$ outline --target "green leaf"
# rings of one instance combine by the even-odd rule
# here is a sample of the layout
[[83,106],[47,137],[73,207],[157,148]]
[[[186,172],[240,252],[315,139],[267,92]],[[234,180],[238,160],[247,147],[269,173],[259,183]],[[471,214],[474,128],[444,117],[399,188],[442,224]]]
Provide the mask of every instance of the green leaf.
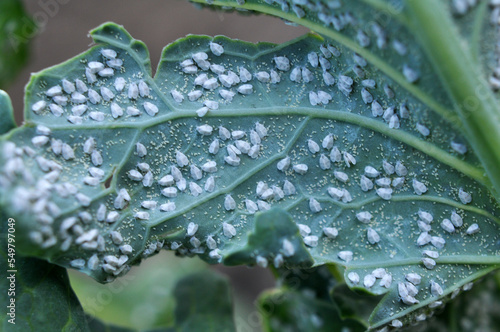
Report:
[[[385,296],[368,321],[371,329],[402,318],[440,299],[463,285],[498,267],[499,209],[489,191],[490,185],[473,150],[461,156],[448,145],[459,136],[453,111],[446,111],[448,97],[421,55],[415,53],[415,66],[423,75],[416,85],[401,79],[401,73],[359,47],[353,49],[311,34],[281,45],[262,43],[255,45],[222,37],[189,36],[166,47],[154,79],[151,74],[147,48],[116,24],[105,24],[90,33],[98,45],[65,63],[34,74],[26,92],[25,125],[2,137],[0,144],[2,170],[0,195],[1,206],[19,220],[19,249],[64,266],[73,266],[101,281],[110,281],[164,246],[183,255],[197,255],[211,263],[270,263],[292,267],[297,263],[293,254],[303,252],[294,227],[282,230],[292,220],[296,223],[315,265],[338,264],[361,277],[358,285],[349,280],[349,287],[363,287],[363,278],[379,267],[392,275],[392,283],[385,288],[378,282],[367,291]],[[51,87],[63,85],[63,78],[74,83],[79,78],[102,98],[108,87],[114,96],[112,101],[87,102],[88,111],[75,118],[76,100],[63,107],[59,117],[57,107],[37,106],[58,102],[45,94],[57,92]],[[115,50],[123,64],[109,79],[107,71],[86,78],[85,71],[92,61],[104,62],[102,50]],[[415,306],[402,303],[399,298],[397,287],[411,271],[423,276]],[[327,43],[336,48],[341,55],[323,60],[333,67],[328,71],[337,80],[334,86],[326,86],[321,66],[310,66],[308,54],[320,54]],[[220,67],[207,68],[202,52],[206,52],[209,63],[237,73],[244,66],[255,77],[227,88],[209,86],[228,82],[228,77],[215,75]],[[376,118],[362,97],[363,79],[373,79],[376,87],[367,89],[385,110],[394,105],[396,114]],[[424,249],[438,252],[437,266],[430,270],[423,265]],[[237,144],[244,151],[250,146],[259,154],[232,156],[226,148]],[[451,233],[440,227],[445,219],[464,224]],[[432,243],[416,244],[424,229],[431,227]],[[147,83],[148,95],[133,97],[135,84]],[[311,105],[315,97],[310,91],[333,98],[322,105]],[[427,226],[418,222],[423,210],[433,215],[434,222]],[[429,286],[432,281],[440,284],[444,294],[432,296]],[[167,175],[177,176],[177,196],[173,196]],[[115,119],[110,112],[113,101],[125,111]],[[364,64],[354,51],[366,57],[370,64],[354,70],[355,61]],[[219,57],[210,50],[211,41],[225,48]],[[196,77],[207,73],[205,88],[195,86]],[[415,127],[424,123],[432,133],[425,138]],[[206,100],[219,102],[200,118]],[[202,98],[191,102],[187,95],[196,90],[202,91]],[[124,78],[127,88],[116,91],[115,78]],[[280,77],[280,83],[263,82],[271,72]],[[221,90],[233,91],[232,101],[221,99]],[[267,243],[266,229],[282,236]],[[308,82],[290,78],[299,68]],[[194,56],[199,63],[184,68],[180,65]],[[445,108],[427,109],[441,100]],[[94,158],[83,150],[92,146]],[[221,150],[212,153],[217,139]],[[64,145],[65,155],[58,154],[60,144]],[[271,207],[282,209],[257,214]],[[49,134],[51,142],[44,143],[44,134]],[[391,86],[395,95],[390,94],[385,86]],[[233,137],[227,139],[223,126]],[[148,154],[136,146],[142,143]],[[396,124],[403,108],[398,130]],[[196,69],[197,75],[185,73]],[[130,197],[120,193],[125,188]],[[410,112],[407,119],[404,104]]]
[[[69,331],[77,328],[81,331],[88,331],[84,314],[79,302],[70,286],[66,270],[60,267],[35,258],[30,258],[16,255],[16,220],[8,217],[0,209],[0,255],[5,263],[1,272],[0,289],[1,293],[0,304],[7,310],[0,320],[0,327],[4,331],[53,330]],[[12,107],[9,97],[4,91],[0,90],[0,116],[5,122],[0,123],[0,134],[4,134],[15,127],[12,114]],[[39,303],[45,303],[41,307]]]
[[177,303],[175,314],[176,321],[174,331],[237,331],[232,316],[232,297],[228,281],[223,277],[209,270],[185,277],[179,281],[175,288],[174,296],[175,296]]
[[15,77],[27,62],[29,53],[29,42],[36,32],[36,27],[34,23],[24,10],[22,2],[18,0],[5,0],[0,2],[0,88],[5,88]]
[[279,209],[272,209],[267,212],[261,213],[257,213],[255,219],[255,231],[248,235],[247,245],[240,250],[232,253],[224,258],[224,265],[237,265],[252,264],[256,262],[257,257],[264,259],[261,264],[268,265],[267,259],[284,259],[283,256],[277,258],[277,254],[282,250],[283,242],[286,239],[295,249],[295,253],[291,257],[287,259],[286,265],[307,267],[311,266],[313,263],[311,256],[304,244],[298,228],[294,222],[290,214],[283,210]]
[[16,127],[15,121],[14,120],[14,116],[12,104],[10,98],[6,92],[0,89],[0,118],[3,120],[0,123],[0,133],[4,134]]
[[365,326],[353,319],[340,317],[335,303],[333,303],[328,295],[335,282],[327,268],[323,266],[318,268],[297,270],[279,270],[281,288],[274,289],[264,292],[259,299],[259,306],[264,318],[264,327],[266,331],[339,331],[345,328],[352,332],[359,331],[365,331]]
[[[142,308],[137,307],[134,314],[136,321],[131,324],[124,319],[124,313],[130,316],[131,312],[124,312],[121,304],[116,308],[116,303],[110,303],[109,307],[115,308],[104,308],[107,314],[99,313],[100,319],[93,316],[88,317],[90,330],[98,332],[103,331],[115,332],[122,331],[163,331],[167,332],[182,331],[237,331],[233,319],[232,296],[228,281],[223,277],[210,269],[205,270],[185,275],[178,279],[173,287],[172,300],[166,296],[169,292],[158,288],[158,281],[148,276],[142,280],[145,286],[156,288],[156,298],[147,299],[142,295],[136,294],[134,299],[142,302]],[[133,279],[131,283],[120,284],[114,291],[113,295],[126,301],[131,310],[130,288],[138,289]],[[151,313],[157,305],[160,312],[169,318],[152,317]],[[109,323],[110,316],[121,314],[120,322]],[[144,323],[147,318],[138,317],[142,312],[153,321]],[[105,290],[101,289],[94,294],[98,298]],[[148,269],[149,274],[156,273]],[[146,273],[142,273],[139,277],[144,277]],[[114,315],[110,310],[117,311]],[[167,269],[162,269],[164,275]],[[182,268],[182,266],[175,266],[175,268]],[[129,327],[137,324],[141,326]],[[174,270],[169,274],[175,274]]]
[[203,270],[208,274],[211,271],[206,271],[206,264],[196,259],[183,259],[176,257],[170,252],[163,252],[142,263],[140,267],[133,268],[131,272],[111,283],[101,284],[83,274],[70,270],[71,285],[79,299],[85,312],[93,316],[97,320],[117,326],[127,327],[138,330],[148,330],[164,326],[173,326],[175,322],[174,312],[176,305],[174,290],[179,280],[188,275]]
[[[498,315],[496,314],[500,308],[499,274],[496,273],[478,282],[472,287],[472,284],[467,285],[464,289],[456,291],[451,297],[454,300],[447,303],[443,310],[434,316],[429,316],[416,327],[407,329],[409,331],[420,331],[439,332],[443,331],[456,332],[461,331],[465,332],[472,331],[495,331],[500,324]],[[424,315],[419,318],[424,320]]]
[[0,319],[0,330],[8,331],[88,331],[86,320],[83,310],[70,286],[66,270],[60,267],[39,259],[20,256],[16,249],[19,243],[17,237],[17,221],[10,218],[0,212],[0,254],[3,262],[0,283],[0,289],[1,293],[0,300],[4,313]]

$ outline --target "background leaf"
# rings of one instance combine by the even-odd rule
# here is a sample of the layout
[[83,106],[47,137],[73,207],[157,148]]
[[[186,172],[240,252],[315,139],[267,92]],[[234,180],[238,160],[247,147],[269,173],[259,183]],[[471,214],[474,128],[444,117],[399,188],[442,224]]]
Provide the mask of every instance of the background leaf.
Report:
[[[41,259],[24,257],[17,253],[13,256],[9,256],[7,250],[8,234],[18,235],[8,231],[7,215],[0,213],[1,220],[0,229],[0,254],[3,263],[0,284],[1,293],[0,301],[5,312],[0,319],[0,324],[2,331],[40,331],[44,330],[71,331],[88,331],[86,319],[82,308],[70,285],[66,270],[61,267],[51,264]],[[15,258],[13,269],[17,272],[8,272],[7,258]],[[11,299],[15,299],[14,317],[6,314],[11,312]],[[17,247],[18,242],[10,242]],[[13,317],[15,324],[9,322]],[[14,278],[7,279],[13,275]]]
[[0,2],[0,88],[4,88],[10,83],[25,64],[28,59],[29,53],[29,42],[36,32],[36,26],[29,16],[25,12],[21,1],[17,0],[5,0]]
[[365,326],[351,318],[341,318],[335,304],[328,295],[335,283],[327,267],[322,267],[305,270],[296,269],[279,271],[279,282],[281,287],[267,291],[260,296],[259,303],[260,309],[264,317],[264,327],[266,331],[339,331],[343,329],[348,329],[353,332],[358,331],[365,331]]
[[131,328],[137,330],[148,330],[168,326],[173,326],[175,322],[175,316],[176,300],[174,296],[174,291],[180,279],[188,275],[203,271],[207,274],[212,273],[206,269],[206,265],[196,259],[181,259],[169,253],[164,252],[142,263],[140,267],[134,267],[130,273],[108,284],[101,284],[83,274],[70,270],[71,285],[78,297],[86,313],[92,315],[94,319],[118,326]]
[[0,133],[4,134],[16,127],[14,119],[14,115],[11,101],[8,95],[4,90],[0,90],[0,116],[2,120],[0,123]]
[[[363,287],[365,277],[379,267],[392,277],[392,284],[366,286],[371,293],[384,295],[385,310],[376,310],[370,318],[370,327],[377,327],[421,309],[498,266],[498,207],[488,191],[488,181],[472,150],[462,156],[449,148],[449,142],[459,135],[448,112],[427,112],[429,97],[419,90],[444,98],[433,77],[422,76],[416,85],[402,82],[399,75],[366,63],[349,48],[311,34],[282,45],[263,43],[255,45],[222,37],[189,36],[167,47],[153,79],[146,47],[117,25],[105,24],[90,33],[99,45],[65,63],[34,75],[26,94],[25,125],[2,138],[3,175],[0,202],[21,221],[19,231],[25,253],[36,254],[64,266],[73,266],[101,281],[111,281],[135,263],[165,247],[184,255],[198,255],[213,264],[237,254],[239,264],[271,264],[293,266],[293,257],[304,245],[281,239],[281,245],[255,246],[252,238],[260,232],[257,210],[263,212],[260,218],[276,221],[293,219],[316,265],[337,263],[361,277],[357,284],[349,280],[349,287]],[[397,286],[410,271],[423,276],[416,304],[411,306],[400,302]],[[70,91],[78,78],[90,88],[83,102],[67,100],[60,110],[53,105],[61,104]],[[437,252],[437,266],[431,270],[422,265],[424,249]],[[366,91],[378,101],[385,116],[374,116]],[[258,152],[232,156],[227,149],[230,144]],[[444,293],[433,296],[429,289],[430,281],[439,283]],[[237,74],[244,67],[237,83],[229,85],[229,70]],[[432,244],[418,240],[426,229],[433,238]],[[200,89],[202,98],[190,102],[188,94]],[[309,59],[313,53],[324,57],[322,66]],[[439,226],[445,220],[453,220],[457,227],[451,233],[449,225]],[[114,85],[120,76],[127,86],[122,91]],[[111,113],[112,102],[123,108],[123,116],[116,111]],[[431,128],[429,136],[422,135],[422,122]],[[323,76],[325,64],[336,83]],[[103,73],[92,60],[108,64]],[[114,56],[113,49],[123,64],[108,61]],[[81,102],[90,109],[79,115],[79,109]],[[204,80],[203,72],[207,75],[203,88],[197,86],[198,80]],[[267,211],[272,205],[288,212]],[[415,58],[425,71],[425,58]],[[95,78],[85,70],[100,70]],[[166,175],[177,177],[175,187]],[[59,154],[58,145],[64,146],[64,155]],[[130,197],[119,192],[126,188]]]

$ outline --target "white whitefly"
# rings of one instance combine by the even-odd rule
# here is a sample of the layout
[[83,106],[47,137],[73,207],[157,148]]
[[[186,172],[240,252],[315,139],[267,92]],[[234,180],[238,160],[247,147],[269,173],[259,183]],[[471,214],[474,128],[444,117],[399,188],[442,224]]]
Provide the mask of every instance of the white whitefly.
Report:
[[441,223],[441,228],[442,228],[447,232],[451,233],[455,232],[455,228],[451,221],[450,220],[445,218]]
[[69,145],[65,143],[63,143],[62,148],[62,155],[63,159],[68,160],[74,159],[75,157],[74,151],[72,147]]
[[416,127],[417,131],[422,135],[425,137],[429,136],[430,135],[430,131],[425,125],[418,123],[417,122]]
[[429,243],[432,239],[431,235],[426,232],[421,232],[416,242],[418,246],[423,246]]
[[425,250],[421,253],[424,255],[430,258],[436,259],[439,258],[440,255],[439,254],[437,251],[427,250]]
[[255,75],[254,75],[257,80],[263,83],[267,83],[270,82],[270,74],[264,71],[260,71],[260,72],[255,73]]
[[253,93],[253,86],[250,84],[243,84],[237,88],[237,91],[241,94],[245,95],[249,95],[249,94]]
[[311,71],[306,67],[302,67],[302,78],[304,82],[304,83],[308,83],[312,81],[314,78],[314,77]]
[[178,166],[180,167],[184,167],[188,165],[189,163],[189,161],[185,154],[178,150],[176,152],[176,161]]
[[451,221],[455,227],[461,227],[463,224],[463,220],[461,216],[456,213],[456,211],[452,211],[451,217]]
[[285,196],[290,196],[295,194],[296,192],[295,186],[289,181],[285,179],[283,187],[283,191]]
[[349,178],[347,174],[343,172],[339,171],[334,171],[334,177],[338,180],[344,183],[346,183],[347,182]]
[[398,176],[406,176],[408,172],[406,167],[403,165],[401,161],[398,161],[396,162],[395,171]]
[[143,177],[143,176],[139,171],[135,170],[130,170],[127,174],[130,179],[134,181],[142,181]]
[[220,89],[219,92],[220,96],[227,101],[230,102],[232,101],[235,95],[235,93],[231,91],[224,89]]
[[461,187],[459,190],[458,196],[460,200],[463,204],[469,204],[472,200],[472,195],[462,189]]
[[380,241],[380,237],[378,233],[373,229],[372,228],[368,228],[367,231],[367,238],[369,243],[371,244],[375,244],[379,242]]
[[146,82],[145,82],[141,80],[138,84],[138,88],[140,96],[144,98],[149,96],[150,94],[150,89]]
[[323,79],[324,83],[328,86],[331,86],[335,84],[335,79],[329,72],[325,71],[323,73]]
[[426,192],[427,192],[427,188],[424,183],[421,182],[415,179],[414,178],[412,183],[414,191],[417,195],[421,195]]
[[236,203],[234,199],[233,199],[231,195],[226,195],[224,201],[224,206],[227,211],[231,211],[235,209],[236,207]]
[[157,202],[153,200],[146,200],[141,202],[141,207],[142,207],[149,210],[156,209],[157,205]]
[[373,217],[371,213],[366,211],[363,211],[356,214],[356,218],[359,219],[357,220],[363,223],[368,223],[370,222],[372,217]]
[[333,146],[331,151],[330,152],[330,160],[333,162],[340,162],[342,159],[342,155],[340,151],[337,146]]
[[390,163],[386,160],[385,159],[382,163],[382,167],[387,175],[393,175],[396,170],[396,168]]
[[451,145],[450,143],[452,149],[458,153],[463,155],[464,154],[467,152],[467,148],[464,144],[453,141],[452,140]]
[[255,125],[255,130],[261,138],[262,139],[268,135],[268,130],[265,126],[258,122],[256,122]]
[[167,197],[172,198],[177,196],[177,192],[178,192],[177,188],[173,187],[168,187],[161,190],[161,194]]
[[277,164],[277,168],[278,170],[283,172],[287,171],[291,164],[291,160],[288,156],[280,160]]
[[437,236],[432,236],[431,239],[431,244],[437,248],[437,249],[441,249],[445,247],[446,242],[444,238]]
[[393,279],[391,274],[385,274],[381,279],[381,280],[379,284],[381,287],[390,288],[390,287],[392,283],[392,279]]
[[297,164],[293,166],[293,170],[298,174],[302,175],[306,174],[308,170],[308,166],[305,164]]
[[359,275],[355,272],[349,272],[348,274],[348,278],[351,283],[355,284],[355,285],[359,283],[360,279]]
[[32,105],[32,111],[37,114],[46,108],[47,104],[44,100],[40,100]]
[[250,214],[253,214],[257,212],[258,210],[258,205],[256,203],[249,199],[246,199],[245,202],[245,206],[247,210]]
[[135,107],[132,106],[128,106],[126,110],[127,114],[127,115],[132,116],[139,116],[141,115],[141,111]]
[[[178,91],[174,89],[170,91],[171,95],[175,102],[180,103],[184,100],[184,96]],[[190,98],[189,98],[190,100],[192,99]],[[201,97],[201,94],[200,95]]]
[[192,195],[195,197],[199,196],[203,191],[203,190],[198,184],[194,182],[190,182],[189,185],[190,190]]
[[293,82],[299,83],[302,79],[302,72],[300,68],[301,67],[297,67],[293,68],[290,74],[290,80]]
[[331,163],[330,159],[323,154],[321,154],[319,160],[319,164],[321,169],[323,170],[327,170],[331,168]]
[[477,223],[475,223],[468,227],[468,230],[467,228],[466,233],[467,235],[471,235],[479,232],[479,227]]
[[212,42],[210,42],[209,45],[211,51],[214,55],[219,56],[223,54],[224,52],[224,47],[218,43]]
[[408,281],[414,285],[416,285],[420,284],[421,280],[421,276],[415,273],[409,273],[405,275],[406,280]]
[[223,224],[223,232],[226,237],[231,238],[235,236],[237,232],[234,226],[225,222]]
[[192,222],[191,221],[188,225],[186,233],[187,234],[185,235],[190,237],[196,234],[196,232],[197,232],[199,225]]
[[376,281],[376,279],[372,274],[368,274],[364,277],[363,284],[366,288],[370,288],[373,287]]
[[334,239],[338,236],[338,230],[334,227],[324,227],[323,230],[323,234],[324,232],[325,236],[329,238]]
[[314,140],[310,139],[309,139],[307,143],[308,143],[308,148],[311,153],[314,154],[318,152],[319,152],[320,148],[319,146]]
[[429,258],[423,258],[422,261],[423,264],[427,269],[431,270],[436,266],[436,262],[433,259]]
[[427,232],[431,231],[432,228],[431,225],[430,225],[426,223],[421,220],[418,220],[417,222],[419,229],[423,232]]
[[116,211],[111,211],[107,214],[105,222],[106,221],[108,223],[112,223],[116,222],[119,218],[119,213]]
[[202,124],[204,125],[199,126],[196,128],[199,134],[200,133],[202,135],[211,135],[213,131],[213,127],[207,124]]
[[322,209],[321,205],[320,204],[316,199],[312,198],[310,198],[309,203],[309,207],[311,211],[311,212],[316,213],[320,212]]
[[328,187],[327,190],[328,194],[333,198],[337,200],[339,200],[343,198],[344,192],[343,190],[333,187]]
[[290,68],[290,62],[288,58],[284,56],[278,56],[273,58],[274,61],[278,70],[284,71],[288,71]]
[[160,206],[160,210],[164,212],[171,212],[175,211],[176,207],[175,203],[173,202],[168,202],[161,205]]
[[188,93],[188,99],[191,101],[195,101],[199,99],[203,94],[204,93],[200,90],[195,90]]
[[105,113],[96,111],[94,111],[89,113],[89,118],[95,121],[100,122],[104,121],[105,117]]
[[295,253],[295,248],[293,244],[288,239],[284,239],[282,243],[282,247],[283,255],[286,257],[290,257],[294,255]]
[[367,177],[374,178],[378,177],[380,174],[380,172],[373,167],[371,166],[366,166],[364,170],[364,172]]
[[304,240],[304,244],[310,247],[316,247],[318,244],[318,237],[313,235],[308,236],[304,237],[303,242]]
[[204,190],[207,192],[213,192],[215,188],[215,178],[212,176],[210,176],[207,180],[204,186]]
[[217,165],[215,161],[208,161],[202,165],[201,168],[204,172],[211,173],[213,173],[217,171]]
[[64,111],[61,106],[55,104],[51,104],[50,103],[49,108],[51,112],[54,116],[59,117],[64,113]]
[[251,80],[252,78],[252,76],[250,72],[244,67],[238,67],[239,73],[239,78],[242,83],[245,83]]
[[353,252],[351,251],[341,251],[337,253],[338,258],[339,258],[347,263],[351,261],[353,258]]
[[322,142],[322,146],[324,149],[328,149],[328,150],[333,148],[334,140],[333,134],[327,134],[329,135],[325,136]]
[[364,175],[362,175],[360,179],[360,186],[362,191],[366,191],[365,192],[370,190],[373,189],[374,186],[372,181]]
[[433,220],[433,215],[428,212],[423,210],[419,210],[418,212],[418,216],[422,219],[421,220],[428,224],[430,224]]
[[384,111],[382,107],[378,101],[376,100],[374,100],[371,104],[372,116],[375,117],[382,116],[384,113]]
[[310,52],[307,57],[308,59],[308,61],[313,68],[315,68],[317,67],[319,63],[318,60],[318,56],[316,52]]
[[136,151],[137,155],[141,158],[145,157],[147,154],[147,150],[145,146],[141,143],[136,143]]
[[430,282],[430,289],[432,296],[436,296],[437,297],[442,295],[443,294],[443,290],[441,286],[434,281],[432,279]]

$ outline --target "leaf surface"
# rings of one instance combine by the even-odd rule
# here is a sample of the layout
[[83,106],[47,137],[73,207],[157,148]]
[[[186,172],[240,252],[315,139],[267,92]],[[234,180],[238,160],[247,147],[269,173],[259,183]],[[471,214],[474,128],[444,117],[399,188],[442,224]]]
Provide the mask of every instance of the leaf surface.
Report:
[[[350,287],[364,287],[364,278],[380,267],[393,277],[385,288],[378,282],[366,289],[373,294],[386,294],[382,303],[370,318],[370,327],[376,327],[428,305],[474,279],[498,267],[498,206],[488,190],[489,183],[473,151],[460,155],[448,146],[459,134],[449,112],[429,111],[428,98],[445,101],[447,97],[427,71],[426,58],[414,55],[422,74],[419,84],[401,82],[400,76],[363,61],[350,47],[311,34],[281,45],[262,43],[256,45],[223,37],[189,36],[165,47],[156,75],[152,77],[147,48],[116,24],[105,24],[90,33],[98,45],[67,62],[33,75],[26,92],[25,125],[2,137],[0,144],[2,170],[0,196],[1,205],[19,220],[20,250],[65,266],[73,266],[101,281],[110,281],[161,248],[175,250],[182,255],[197,255],[211,263],[304,266],[294,255],[308,249],[313,265],[338,264],[361,277],[358,283],[349,282]],[[401,303],[397,286],[410,271],[422,276],[416,305]],[[425,268],[423,261],[425,250],[437,252],[436,268]],[[383,115],[374,116],[363,87],[380,105]],[[85,100],[70,91],[78,78],[90,90],[82,93]],[[336,83],[324,77],[325,69],[308,58],[320,55]],[[444,293],[435,296],[428,290],[431,281],[439,283]],[[424,137],[416,125],[424,123],[431,133]],[[109,62],[114,50],[123,63]],[[373,79],[376,86],[367,89],[365,79]],[[323,56],[328,47],[339,56]],[[195,101],[193,91],[201,91],[201,97]],[[68,97],[67,105],[53,106]],[[88,107],[82,114],[79,104]],[[121,90],[120,77],[126,85]]]

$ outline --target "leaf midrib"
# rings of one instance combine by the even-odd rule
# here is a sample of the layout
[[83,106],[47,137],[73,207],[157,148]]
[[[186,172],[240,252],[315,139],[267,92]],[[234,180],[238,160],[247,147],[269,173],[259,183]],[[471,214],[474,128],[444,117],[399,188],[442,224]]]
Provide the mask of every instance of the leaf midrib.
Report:
[[[357,125],[361,127],[369,129],[396,140],[414,148],[440,162],[447,165],[472,178],[482,184],[488,186],[490,182],[488,178],[484,175],[484,170],[454,156],[431,143],[417,137],[401,129],[390,129],[387,124],[375,119],[372,119],[362,115],[341,111],[303,107],[261,107],[263,108],[245,110],[245,116],[279,116],[294,115],[309,116],[313,118],[318,118],[334,120],[338,120]],[[195,110],[186,110],[181,112],[172,112],[141,122],[112,124],[114,129],[136,128],[142,131],[154,126],[173,120],[184,118],[198,118]],[[50,127],[54,130],[62,130],[77,129],[81,130],[92,129],[104,129],[110,127],[109,123],[95,123],[90,126],[80,125],[55,125]],[[203,118],[242,117],[241,109],[227,109],[212,110]]]

